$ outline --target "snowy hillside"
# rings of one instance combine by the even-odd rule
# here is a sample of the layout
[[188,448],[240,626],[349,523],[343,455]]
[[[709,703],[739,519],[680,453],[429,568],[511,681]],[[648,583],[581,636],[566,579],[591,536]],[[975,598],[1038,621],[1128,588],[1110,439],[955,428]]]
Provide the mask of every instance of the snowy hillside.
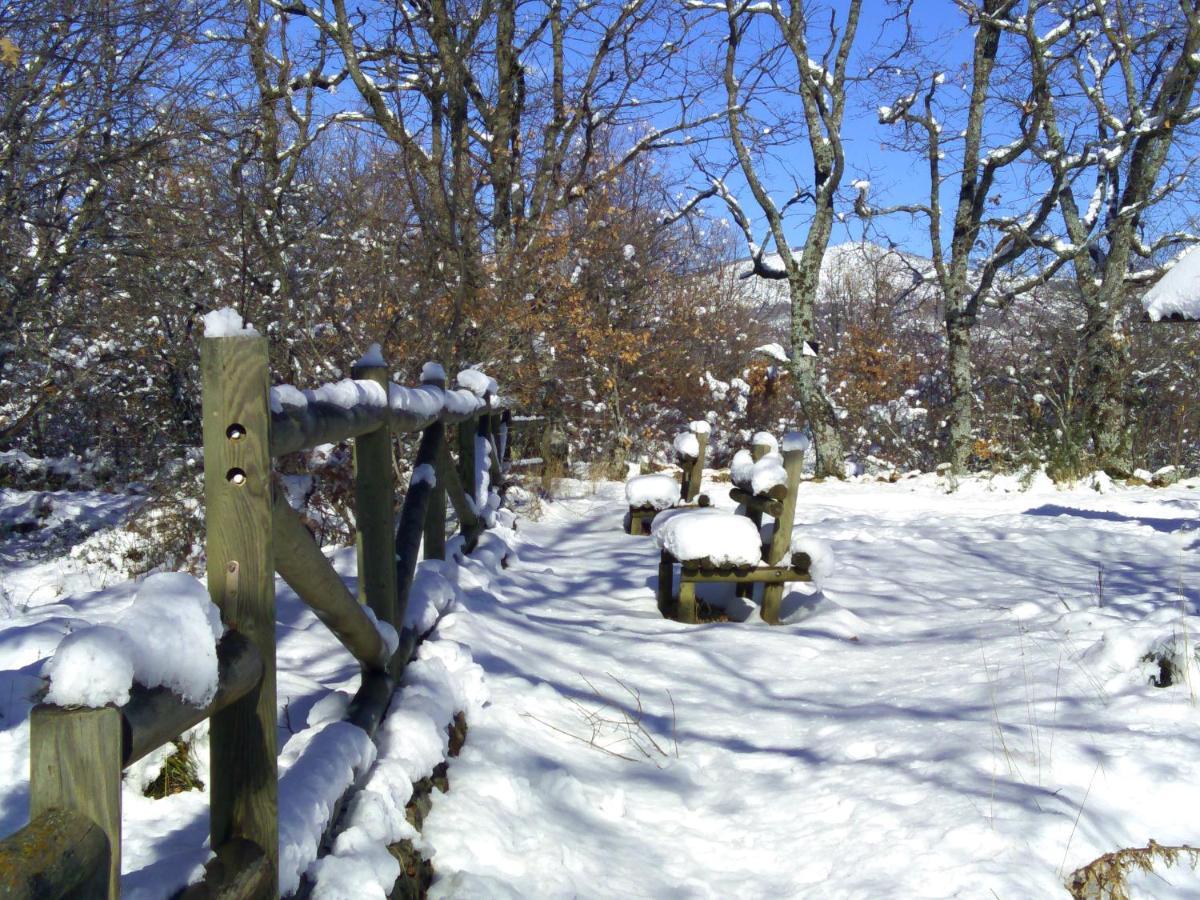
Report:
[[[932,265],[928,259],[869,242],[848,242],[830,246],[822,260],[818,303],[823,315],[835,325],[841,319],[853,319],[852,311],[877,303],[896,304],[935,331],[940,328],[939,294],[934,287],[923,283]],[[790,331],[790,300],[786,281],[759,277],[753,274],[753,260],[746,258],[731,263],[720,277],[731,285],[742,306],[753,313],[756,320],[769,322],[776,337],[785,344]],[[768,254],[762,260],[767,269],[782,271],[782,263],[778,254]]]

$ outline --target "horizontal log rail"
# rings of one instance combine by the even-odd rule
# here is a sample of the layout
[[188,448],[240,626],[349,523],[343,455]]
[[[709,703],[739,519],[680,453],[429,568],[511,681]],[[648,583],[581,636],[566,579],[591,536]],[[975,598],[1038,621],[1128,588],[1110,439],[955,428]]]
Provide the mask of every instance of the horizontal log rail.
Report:
[[745,569],[727,569],[697,568],[681,566],[680,582],[768,583],[781,582],[806,582],[812,580],[806,554],[797,554],[801,559],[789,566],[767,566]]
[[88,817],[73,810],[53,808],[35,817],[29,824],[0,842],[0,895],[8,900],[39,900],[51,897],[92,899],[105,897],[110,856],[109,842],[103,830]]
[[388,427],[395,434],[419,432],[436,422],[452,426],[475,418],[487,408],[482,400],[466,389],[448,390],[427,383],[413,389],[391,384],[388,397],[395,403],[379,403],[361,402],[347,407],[331,401],[309,400],[303,405],[278,404],[271,412],[271,431],[270,452],[273,457],[308,449],[327,443],[338,443]]
[[769,496],[756,495],[740,488],[733,488],[730,492],[730,498],[745,507],[748,511],[752,511],[760,514],[764,513],[778,519],[783,509],[783,501]]
[[122,707],[122,764],[127,766],[250,693],[260,683],[263,672],[263,661],[254,644],[236,632],[228,632],[217,645],[219,685],[216,695],[206,708],[196,707],[188,704],[171,691],[162,687],[149,689],[134,684],[129,702]]

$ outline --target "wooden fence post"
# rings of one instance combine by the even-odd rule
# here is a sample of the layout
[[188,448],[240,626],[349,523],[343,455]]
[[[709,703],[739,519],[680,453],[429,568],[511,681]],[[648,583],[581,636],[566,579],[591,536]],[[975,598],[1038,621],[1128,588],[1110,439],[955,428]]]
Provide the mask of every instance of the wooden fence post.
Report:
[[77,811],[95,823],[105,834],[108,844],[107,865],[97,868],[95,876],[72,896],[88,898],[118,898],[121,849],[122,722],[120,711],[113,707],[85,709],[38,706],[32,711],[30,721],[30,819],[33,820],[52,809]]
[[460,422],[457,427],[458,435],[458,466],[459,480],[465,494],[478,504],[476,485],[476,438],[478,431],[478,415]]
[[[772,444],[754,442],[751,448],[752,459],[756,462],[772,451]],[[735,595],[741,598],[753,599],[755,585],[751,583],[739,583],[735,589]],[[745,512],[756,528],[761,530],[763,513],[760,509],[749,509]]]
[[502,470],[505,464],[511,460],[512,416],[511,410],[506,408],[501,413],[497,421],[496,439]]
[[696,458],[689,463],[685,463],[683,499],[684,503],[692,503],[696,498],[700,490],[709,435],[705,432],[695,433],[698,446],[698,452]]
[[[429,539],[431,504],[442,503],[441,516],[437,527],[444,529],[445,509],[445,490],[437,476],[437,462],[443,448],[444,436],[444,425],[438,421],[424,430],[413,465],[414,475],[404,501],[396,534],[394,555],[397,589],[397,612],[400,647],[392,662],[392,674],[398,678],[406,665],[421,635],[410,632],[404,625],[406,617],[409,596],[415,575],[419,544],[425,530],[425,540]],[[444,530],[437,532],[441,540],[441,552],[444,557]],[[430,549],[426,546],[426,559]]]
[[[500,419],[500,413],[491,407],[496,398],[489,392],[486,399],[489,406],[488,411],[480,416],[479,435],[484,438],[489,450],[489,472],[490,490],[500,494],[503,480],[501,461],[502,450],[499,437]],[[484,497],[480,499],[481,510],[486,503],[489,497]]]
[[256,646],[263,661],[263,676],[258,688],[211,717],[210,811],[211,845],[215,851],[236,837],[249,840],[263,851],[272,871],[261,896],[278,896],[278,810],[275,612],[271,482],[268,355],[266,338],[255,335],[203,338],[201,352],[208,587],[226,625],[244,635]]
[[[439,477],[428,498],[424,523],[423,546],[425,559],[445,560],[446,488]],[[437,431],[439,436],[436,440],[439,446],[445,442],[445,425],[439,421],[426,428],[426,434],[432,429]],[[422,380],[422,384],[445,389],[446,382],[444,377],[434,377]]]
[[[373,611],[379,621],[388,623],[399,631],[400,625],[396,620],[396,571],[393,547],[395,529],[393,456],[391,429],[386,425],[354,439],[355,510],[357,531],[358,599]],[[352,378],[370,380],[381,385],[386,395],[388,388],[387,366],[355,365],[352,369]]]
[[[804,454],[802,450],[784,451],[784,464],[789,489],[776,520],[771,541],[765,556],[765,563],[770,566],[780,565],[784,559],[789,557],[792,539],[792,525],[798,500],[798,486],[803,468]],[[778,624],[784,587],[784,583],[766,583],[763,590],[761,618],[770,625]]]

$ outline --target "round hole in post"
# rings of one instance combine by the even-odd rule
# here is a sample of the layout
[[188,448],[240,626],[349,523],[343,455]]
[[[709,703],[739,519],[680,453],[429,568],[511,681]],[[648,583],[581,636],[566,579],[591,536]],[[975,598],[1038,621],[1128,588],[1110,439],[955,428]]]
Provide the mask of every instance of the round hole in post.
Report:
[[241,485],[245,483],[246,479],[245,472],[239,468],[231,468],[227,473],[226,477],[229,482],[235,485]]
[[234,422],[227,428],[226,433],[228,439],[234,441],[238,440],[244,437],[246,433],[246,429],[239,423]]

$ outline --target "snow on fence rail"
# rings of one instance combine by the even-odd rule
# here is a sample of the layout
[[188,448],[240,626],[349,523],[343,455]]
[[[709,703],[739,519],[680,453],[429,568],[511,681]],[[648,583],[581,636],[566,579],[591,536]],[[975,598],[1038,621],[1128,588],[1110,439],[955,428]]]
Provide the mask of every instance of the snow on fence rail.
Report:
[[[7,896],[118,897],[121,836],[120,786],[123,768],[205,719],[211,719],[210,838],[215,854],[202,882],[184,896],[277,897],[280,879],[276,728],[274,575],[278,573],[363,666],[361,685],[345,717],[373,738],[420,636],[403,627],[423,537],[425,558],[445,559],[446,501],[454,507],[467,553],[494,518],[511,414],[500,407],[496,382],[473,369],[458,375],[459,390],[448,390],[441,366],[428,364],[416,389],[390,384],[377,347],[354,366],[351,379],[311,391],[269,386],[267,341],[226,310],[207,326],[201,349],[208,589],[226,631],[215,647],[218,666],[217,692],[206,706],[196,706],[164,688],[133,687],[127,702],[94,707],[41,704],[31,712],[30,824],[0,842],[0,894]],[[352,437],[354,444],[355,515],[358,533],[359,597],[351,595],[277,485],[271,458]],[[396,525],[391,433],[421,431],[411,482]],[[345,796],[335,804],[326,832],[335,827]]]

